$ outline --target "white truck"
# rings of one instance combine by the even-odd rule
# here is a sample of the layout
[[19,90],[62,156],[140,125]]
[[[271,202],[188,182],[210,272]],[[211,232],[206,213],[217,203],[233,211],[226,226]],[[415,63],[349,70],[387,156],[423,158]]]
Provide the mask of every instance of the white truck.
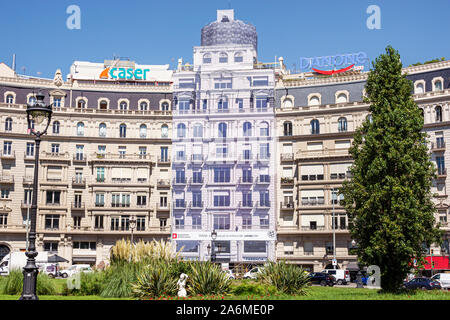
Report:
[[[26,258],[25,252],[12,252],[5,256],[0,263],[0,275],[5,276],[9,275],[10,271],[16,269],[22,271],[25,266],[27,261],[27,256]],[[36,264],[38,268],[43,267],[48,261],[48,252],[38,252],[38,254],[35,259],[36,259]]]

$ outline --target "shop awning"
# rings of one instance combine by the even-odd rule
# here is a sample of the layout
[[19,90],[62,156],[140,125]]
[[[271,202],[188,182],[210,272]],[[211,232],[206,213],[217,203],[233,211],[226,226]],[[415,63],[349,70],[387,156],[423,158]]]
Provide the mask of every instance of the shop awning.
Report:
[[[428,256],[424,258],[426,261],[424,266],[426,271],[427,270],[432,270],[430,269],[437,270],[450,270],[450,264],[449,257],[447,256],[436,256],[430,257],[432,256]],[[431,260],[433,261],[434,266],[432,269]]]

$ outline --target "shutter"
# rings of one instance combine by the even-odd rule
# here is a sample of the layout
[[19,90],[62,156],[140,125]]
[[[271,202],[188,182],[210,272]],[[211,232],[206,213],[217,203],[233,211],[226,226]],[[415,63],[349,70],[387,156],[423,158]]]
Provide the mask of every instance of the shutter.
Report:
[[317,223],[317,226],[324,226],[324,216],[322,215],[301,215],[301,225],[304,227],[308,227],[310,226],[310,222],[312,221]]
[[62,176],[62,167],[56,166],[49,166],[48,168],[47,175],[47,179],[50,180],[61,180]]
[[346,140],[344,141],[335,141],[335,148],[338,149],[348,149],[351,145],[350,140]]
[[137,177],[138,179],[142,179],[143,178],[148,179],[148,168],[137,168]]
[[322,175],[323,173],[323,165],[305,165],[301,166],[301,175]]
[[132,168],[121,168],[122,175],[121,177],[125,179],[131,179],[132,177]]
[[285,241],[284,244],[284,251],[294,251],[294,246],[293,241]]
[[112,179],[120,179],[121,177],[121,168],[117,167],[113,167],[111,171],[111,175]]
[[293,153],[293,145],[291,144],[283,144],[283,152],[281,152],[285,154],[289,154]]
[[320,189],[316,189],[314,190],[302,190],[301,193],[301,197],[303,198],[308,197],[324,197],[324,190]]
[[308,151],[315,150],[321,150],[323,149],[323,145],[322,142],[316,142],[312,143],[308,143],[307,145],[307,149]]
[[283,177],[286,178],[292,178],[293,176],[293,172],[292,167],[284,167],[283,170]]
[[337,164],[331,164],[330,167],[330,173],[346,173],[349,169],[351,165],[351,163],[341,163]]

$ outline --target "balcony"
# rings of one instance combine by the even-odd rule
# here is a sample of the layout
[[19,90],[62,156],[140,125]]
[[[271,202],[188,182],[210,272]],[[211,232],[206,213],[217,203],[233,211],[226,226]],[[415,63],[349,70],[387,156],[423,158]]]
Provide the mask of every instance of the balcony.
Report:
[[282,177],[280,182],[281,184],[281,186],[292,186],[293,188],[294,184],[294,178],[288,177]]
[[305,181],[320,181],[324,180],[324,175],[322,174],[317,174],[315,175],[303,175],[301,176],[302,182]]
[[183,210],[186,209],[186,201],[182,200],[184,201],[176,201],[174,205],[174,209],[179,209]]
[[0,151],[0,158],[3,160],[14,160],[16,158],[15,155],[15,151],[3,152],[5,151]]
[[71,207],[72,211],[84,211],[85,209],[85,203],[83,202],[72,202],[72,203]]
[[256,183],[257,184],[259,185],[270,184],[270,176],[268,175],[261,175],[257,178]]
[[14,176],[8,175],[0,175],[0,183],[3,184],[14,184]]
[[298,159],[316,159],[332,157],[351,157],[348,152],[348,148],[338,149],[330,149],[324,148],[326,149],[317,150],[313,150],[301,151],[297,152],[296,157]]
[[195,179],[194,178],[190,178],[189,180],[189,184],[192,185],[203,185],[204,180],[203,178],[199,178]]
[[70,156],[68,152],[45,152],[45,151],[41,153],[40,158],[41,160],[54,161],[70,161]]
[[26,185],[33,184],[34,178],[35,177],[29,176],[24,176],[23,179],[23,184]]
[[267,155],[263,154],[265,155],[259,155],[257,156],[257,160],[260,162],[266,163],[270,162],[271,158],[270,159],[270,155],[271,154]]
[[438,141],[436,142],[432,142],[431,145],[431,151],[434,152],[444,152],[446,148],[446,145],[444,141]]
[[238,158],[238,162],[241,163],[249,163],[249,162],[254,160],[254,157],[250,154],[246,154],[248,155],[240,155]]
[[158,160],[158,165],[169,165],[170,163],[170,157],[164,157],[158,156],[157,162]]
[[87,156],[82,153],[77,153],[73,155],[73,163],[86,163],[87,161]]
[[85,178],[75,177],[73,177],[72,180],[72,186],[83,187],[86,185],[86,182]]
[[24,209],[29,209],[27,208],[31,209],[31,200],[30,202],[24,201],[22,199],[21,204],[21,208]]
[[136,163],[142,162],[146,163],[151,162],[151,155],[147,154],[137,154],[139,153],[132,154],[120,153],[116,154],[108,153],[94,153],[91,158],[90,162],[138,162]]
[[302,226],[301,229],[301,231],[325,231],[325,226]]
[[189,208],[195,210],[195,209],[199,209],[199,210],[203,209],[204,205],[204,202],[202,201],[193,201],[189,203]]
[[305,206],[309,206],[324,205],[324,199],[322,198],[312,198],[308,199],[302,199],[302,205]]
[[440,179],[445,179],[447,176],[446,168],[443,168],[439,167],[437,171],[437,178]]
[[172,183],[174,186],[177,185],[186,185],[186,178],[174,178],[172,182]]
[[170,204],[162,205],[159,203],[157,205],[157,211],[166,212],[170,212]]
[[185,163],[186,161],[186,155],[184,154],[179,154],[175,155],[175,156],[173,160],[174,163]]
[[264,201],[262,202],[258,201],[256,205],[257,208],[269,209],[270,207],[270,201]]
[[201,154],[195,154],[191,155],[191,162],[198,163],[200,163],[204,161],[204,156]]
[[253,201],[243,201],[239,202],[239,205],[238,205],[240,209],[253,209]]
[[240,177],[239,180],[239,184],[248,185],[254,184],[253,183],[253,177]]
[[168,179],[158,179],[157,182],[157,187],[160,188],[170,188],[170,180]]
[[292,153],[282,153],[280,157],[281,162],[288,161],[294,161],[294,154]]
[[294,202],[280,202],[280,209],[282,210],[286,210],[290,211],[294,209],[295,207],[295,206]]

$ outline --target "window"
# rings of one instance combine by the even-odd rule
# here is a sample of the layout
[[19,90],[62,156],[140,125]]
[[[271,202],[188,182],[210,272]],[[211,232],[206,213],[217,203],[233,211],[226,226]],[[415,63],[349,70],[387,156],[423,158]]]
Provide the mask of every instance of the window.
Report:
[[291,99],[290,98],[286,98],[285,100],[284,98],[283,104],[283,108],[291,108],[293,107],[293,103]]
[[267,76],[265,77],[253,77],[253,86],[268,86],[268,78]]
[[128,231],[129,229],[129,223],[130,217],[128,216],[121,216],[121,230],[124,231]]
[[3,150],[3,154],[9,156],[12,154],[12,142],[8,141],[5,141],[4,143]]
[[195,172],[193,169],[193,183],[201,183],[203,182],[202,175],[202,170],[200,169],[195,169]]
[[243,111],[243,99],[241,98],[237,98],[236,100],[236,104],[238,107],[239,111]]
[[145,195],[138,195],[137,198],[137,205],[140,206],[146,206],[147,204],[147,196]]
[[99,104],[99,109],[102,110],[107,110],[108,108],[108,102],[105,100],[101,100]]
[[244,252],[249,253],[262,253],[266,252],[266,241],[244,241]]
[[217,89],[231,89],[232,87],[232,79],[230,78],[216,78],[218,79],[214,79],[214,88]]
[[96,251],[96,242],[88,242],[82,241],[84,242],[74,241],[73,244],[73,249],[90,250]]
[[164,111],[169,111],[169,103],[167,102],[163,102],[161,105],[161,110]]
[[126,193],[113,193],[112,196],[112,207],[130,207],[130,194]]
[[125,124],[121,124],[119,129],[120,131],[120,136],[121,138],[125,138],[126,136],[126,126]]
[[315,119],[314,119],[310,122],[311,130],[311,134],[320,134],[320,127],[319,120]]
[[225,138],[227,137],[227,124],[222,122],[223,123],[219,123],[218,128],[218,137]]
[[252,136],[252,126],[250,122],[245,122],[243,126],[243,135],[244,137],[248,137]]
[[6,98],[6,103],[9,104],[13,104],[14,102],[14,96],[12,95],[7,95]]
[[445,174],[445,161],[444,156],[437,156],[436,159],[436,163],[438,171],[438,174],[441,175]]
[[268,190],[258,192],[260,193],[260,206],[263,207],[270,207],[269,192]]
[[441,122],[443,121],[442,112],[442,107],[440,106],[436,106],[435,108],[436,122]]
[[6,214],[0,214],[0,226],[2,227],[6,227],[7,225],[7,219],[8,215]]
[[186,240],[184,241],[176,241],[176,251],[178,252],[183,251],[181,252],[192,253],[197,253],[199,249],[199,241]]
[[246,183],[250,183],[253,182],[252,175],[252,168],[250,167],[246,167],[248,168],[242,168],[242,182]]
[[230,174],[231,170],[228,166],[227,168],[214,168],[214,181],[215,183],[219,183],[230,182]]
[[187,113],[190,109],[190,101],[186,99],[182,99],[184,100],[180,100],[178,104],[179,106],[179,113]]
[[53,124],[53,134],[59,134],[60,132],[60,125],[59,121],[54,121]]
[[336,97],[336,103],[344,103],[348,102],[348,98],[346,93],[339,93]]
[[260,126],[260,136],[263,137],[268,137],[269,135],[269,124],[266,122],[262,122]]
[[34,156],[34,150],[35,144],[33,143],[27,143],[26,150],[26,155],[27,157],[31,157]]
[[201,191],[193,191],[192,194],[192,207],[200,208],[203,207],[202,202],[202,195]]
[[258,111],[265,111],[263,110],[267,109],[268,103],[268,98],[266,97],[256,97],[256,107]]
[[235,63],[239,63],[243,62],[243,56],[242,52],[238,52],[236,53],[235,53],[234,57],[234,61]]
[[136,219],[136,231],[145,231],[145,216],[137,216]]
[[103,193],[96,193],[95,196],[95,206],[98,207],[104,207],[105,201],[105,194]]
[[125,101],[123,101],[119,103],[119,110],[127,110],[128,108],[128,103]]
[[347,119],[344,117],[340,117],[338,120],[338,132],[346,132],[347,130]]
[[44,251],[53,252],[57,252],[58,250],[58,243],[56,242],[44,242]]
[[53,97],[53,107],[58,108],[60,108],[62,105],[62,98],[60,97]]
[[61,191],[52,191],[48,190],[50,191],[46,191],[46,204],[49,205],[59,205],[60,203]]
[[59,215],[53,215],[49,214],[51,215],[45,215],[45,229],[59,229]]
[[201,229],[201,216],[199,215],[193,215],[192,218],[192,229]]
[[183,79],[179,79],[179,88],[190,89],[194,89],[195,87],[194,79],[192,78],[187,78]]
[[161,162],[167,162],[168,160],[168,147],[160,147],[160,158]]
[[33,105],[37,102],[35,101],[37,101],[35,96],[30,96],[28,100],[28,104]]
[[110,229],[113,231],[119,231],[120,229],[120,218],[118,217],[111,217],[111,224]]
[[207,53],[203,55],[203,62],[204,64],[208,64],[212,62],[211,55],[210,53]]
[[270,158],[269,143],[261,143],[260,146],[260,154],[259,152],[260,159],[268,159]]
[[97,176],[96,181],[99,182],[104,182],[105,180],[105,168],[103,167],[97,167]]
[[222,52],[222,53],[219,54],[219,63],[228,63],[228,56],[227,54]]
[[73,219],[73,223],[74,229],[80,229],[81,227],[81,223],[82,217],[80,216],[74,216]]
[[99,126],[99,137],[106,137],[106,128],[107,128],[105,123],[101,123]]
[[252,224],[252,220],[251,215],[243,215],[242,218],[242,229],[251,229]]
[[315,95],[314,95],[310,97],[308,102],[308,106],[315,106],[320,105],[320,100],[319,96]]
[[442,81],[440,80],[436,80],[434,83],[434,91],[441,91],[443,88]]
[[230,228],[230,216],[228,215],[214,215],[214,229],[217,230],[229,230]]
[[422,83],[418,83],[416,84],[414,93],[417,94],[421,94],[425,92],[424,85],[424,83],[420,82]]
[[164,124],[164,125],[161,126],[161,138],[168,138],[168,126]]
[[175,229],[184,229],[185,222],[184,215],[176,215],[175,218]]
[[266,216],[260,216],[260,228],[264,229],[268,229],[269,227],[269,218],[266,214]]
[[228,111],[228,102],[226,98],[220,98],[218,101],[218,112],[224,112]]
[[200,124],[195,124],[194,127],[193,134],[194,138],[202,138],[203,136],[203,126]]
[[183,123],[181,123],[177,125],[177,137],[180,138],[185,138],[186,136],[186,125]]
[[60,145],[58,144],[51,144],[51,153],[54,154],[58,154],[60,151]]
[[77,125],[77,136],[84,136],[84,123],[80,122]]
[[78,99],[77,108],[82,109],[84,109],[86,106],[86,101],[84,99],[80,99],[79,101]]
[[185,183],[185,172],[184,168],[178,168],[180,169],[176,169],[176,183]]
[[284,136],[292,136],[292,122],[291,122],[288,121],[283,123],[283,130]]
[[8,117],[5,121],[5,131],[12,131],[12,118],[10,118]]
[[1,189],[1,199],[9,199],[10,191],[9,189]]
[[214,202],[214,207],[226,207],[230,205],[230,193],[227,191],[216,191],[214,194],[213,198]]
[[140,103],[140,111],[147,111],[148,107],[148,103],[144,101]]
[[144,124],[143,123],[140,127],[140,138],[146,138],[147,136],[147,126]]

